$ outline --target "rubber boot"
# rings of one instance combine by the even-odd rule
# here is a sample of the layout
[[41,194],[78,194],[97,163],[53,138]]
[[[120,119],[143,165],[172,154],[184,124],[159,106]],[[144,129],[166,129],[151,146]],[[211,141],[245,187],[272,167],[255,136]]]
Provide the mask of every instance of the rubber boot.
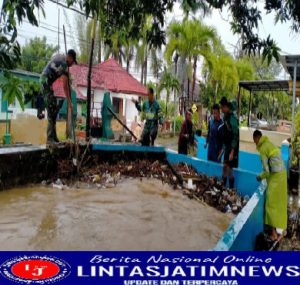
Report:
[[230,178],[229,181],[229,188],[232,189],[234,188],[234,183],[235,179],[234,178]]
[[227,183],[227,177],[222,177],[222,182],[224,187],[226,187]]

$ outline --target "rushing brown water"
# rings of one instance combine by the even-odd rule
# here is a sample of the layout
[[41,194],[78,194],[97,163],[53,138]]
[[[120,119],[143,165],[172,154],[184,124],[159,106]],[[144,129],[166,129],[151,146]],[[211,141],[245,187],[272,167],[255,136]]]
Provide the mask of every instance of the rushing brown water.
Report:
[[176,191],[156,180],[145,180],[130,179],[123,181],[114,188],[106,189],[71,189],[61,190],[50,187],[35,186],[22,188],[18,188],[0,192],[0,250],[204,250],[212,248],[216,243],[230,222],[233,216],[223,214],[212,208],[201,204],[182,195],[181,191]]

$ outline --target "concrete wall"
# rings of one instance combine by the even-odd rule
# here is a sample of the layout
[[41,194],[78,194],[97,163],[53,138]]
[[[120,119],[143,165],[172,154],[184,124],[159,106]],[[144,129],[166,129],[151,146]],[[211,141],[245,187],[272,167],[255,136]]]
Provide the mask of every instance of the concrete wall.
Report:
[[[256,173],[261,173],[262,171],[262,166],[260,157],[258,152],[251,152],[240,150],[239,153],[239,169],[248,171]],[[198,145],[197,152],[197,158],[207,161],[207,147],[205,150],[204,145],[206,141],[207,140],[203,137],[196,137]],[[281,147],[281,155],[287,170],[289,168],[289,164],[290,154],[289,145],[284,143],[280,145]]]
[[[47,119],[39,120],[36,116],[32,116],[25,114],[19,114],[16,118],[10,121],[11,127],[12,143],[20,142],[36,144],[39,145],[46,143]],[[57,121],[57,133],[60,140],[65,138],[66,121]],[[2,142],[2,138],[5,132],[5,123],[1,122],[0,125],[0,139]]]
[[[215,162],[210,162],[196,158],[187,156],[186,155],[178,154],[174,151],[168,150],[167,153],[167,158],[171,163],[176,164],[183,162],[193,166],[199,173],[203,173],[209,176],[215,176],[221,178],[222,174],[222,164],[214,163]],[[253,195],[259,185],[259,184],[256,180],[257,173],[252,172],[239,169],[234,169],[235,182],[236,186],[240,193],[244,196],[248,195],[249,196]]]
[[[273,143],[277,146],[280,147],[283,141],[290,137],[291,137],[291,135],[287,133],[282,133],[273,131],[269,131],[261,130],[263,134],[264,135],[268,136],[270,140]],[[250,142],[252,143],[253,141],[253,132],[256,130],[253,128],[241,127],[240,130],[240,139],[241,141]]]
[[[0,139],[0,143],[2,143],[2,138],[6,131],[6,121],[2,121],[1,119],[0,124],[0,137],[1,135]],[[8,129],[9,131],[10,126],[9,124]]]
[[14,186],[21,185],[28,183],[40,183],[43,179],[47,179],[51,174],[55,172],[56,168],[56,162],[53,156],[48,149],[42,147],[33,146],[21,147],[0,148],[0,190],[6,189]]

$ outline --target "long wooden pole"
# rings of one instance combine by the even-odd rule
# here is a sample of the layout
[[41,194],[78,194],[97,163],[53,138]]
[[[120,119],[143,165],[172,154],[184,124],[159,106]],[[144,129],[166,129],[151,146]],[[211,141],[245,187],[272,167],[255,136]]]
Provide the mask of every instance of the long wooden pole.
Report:
[[[75,144],[75,132],[73,120],[73,110],[72,106],[69,106],[69,104],[67,104],[68,108],[67,109],[67,116],[66,131],[66,135],[68,139],[72,139],[74,142]],[[71,103],[72,105],[71,87],[69,73],[69,66],[68,68],[68,85],[69,95]],[[65,53],[67,56],[67,48],[66,37],[65,26],[63,25],[64,42],[65,46]],[[71,111],[70,113],[70,109],[71,107]],[[68,99],[67,102],[68,103]]]
[[134,134],[126,125],[126,124],[123,123],[116,114],[112,111],[110,107],[107,107],[108,111],[114,116],[114,118],[127,130],[137,141],[138,139]]
[[250,116],[251,110],[252,96],[252,91],[250,90],[249,104],[248,107],[248,116],[247,123],[249,129],[250,126]]
[[92,71],[93,57],[94,45],[96,29],[96,19],[93,20],[92,33],[92,38],[90,54],[89,59],[89,65],[87,79],[87,107],[86,126],[86,141],[89,141],[90,137],[90,122],[91,102],[91,81]]

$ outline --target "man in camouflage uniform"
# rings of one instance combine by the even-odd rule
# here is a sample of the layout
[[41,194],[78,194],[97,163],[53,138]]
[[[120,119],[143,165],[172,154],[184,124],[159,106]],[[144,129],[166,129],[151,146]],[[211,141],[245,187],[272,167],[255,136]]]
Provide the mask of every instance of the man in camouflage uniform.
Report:
[[150,146],[148,145],[154,146],[154,142],[157,136],[158,128],[158,124],[162,125],[163,123],[163,118],[161,110],[159,103],[155,100],[154,96],[154,92],[152,88],[148,88],[148,100],[145,101],[142,106],[136,100],[132,100],[135,104],[138,111],[142,112],[142,119],[146,119],[146,121],[141,137],[141,142],[143,146]]
[[58,100],[55,96],[53,90],[52,85],[58,78],[62,78],[63,84],[63,88],[65,95],[67,99],[69,111],[72,112],[72,106],[69,87],[69,78],[68,67],[72,66],[74,62],[77,65],[76,56],[76,52],[72,49],[68,51],[66,56],[64,55],[58,54],[53,57],[44,69],[40,79],[42,87],[42,92],[44,97],[45,103],[47,110],[48,119],[47,136],[47,143],[49,144],[59,142],[56,131],[56,121],[57,115],[63,103],[63,100]]

